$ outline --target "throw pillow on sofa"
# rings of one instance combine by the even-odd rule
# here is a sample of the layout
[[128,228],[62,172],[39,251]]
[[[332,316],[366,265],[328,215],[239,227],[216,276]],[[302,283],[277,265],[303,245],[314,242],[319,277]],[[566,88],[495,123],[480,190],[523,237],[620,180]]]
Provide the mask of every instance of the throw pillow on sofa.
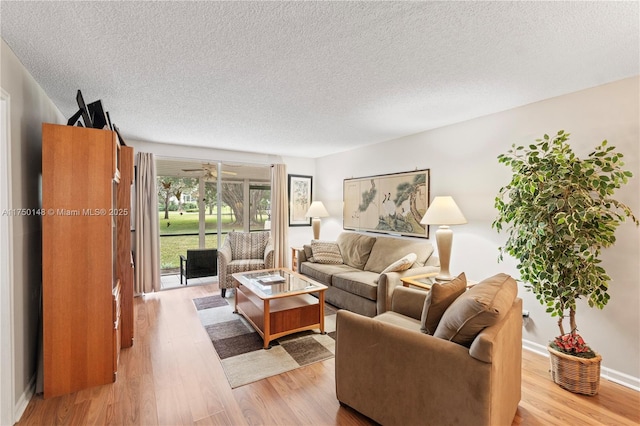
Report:
[[368,259],[373,246],[377,238],[353,232],[343,232],[338,237],[336,241],[338,245],[343,258],[343,263],[354,268],[363,270]]
[[443,315],[449,306],[460,296],[466,291],[467,282],[465,273],[461,273],[459,276],[448,282],[444,283],[434,283],[427,295],[424,305],[421,318],[421,332],[428,334],[433,335]]
[[343,261],[338,244],[336,242],[328,241],[313,240],[311,243],[311,246],[313,254],[313,258],[316,263],[325,264],[342,264]]
[[428,241],[414,241],[406,239],[394,237],[385,237],[379,236],[376,240],[372,248],[364,270],[377,273],[381,273],[389,264],[389,259],[398,259],[410,253],[416,253],[417,259],[415,263],[417,267],[425,266],[425,264],[433,253],[433,247]]
[[436,329],[434,336],[469,347],[480,331],[499,322],[507,313],[511,307],[517,295],[517,286],[515,280],[508,275],[502,273],[486,279],[462,294],[448,307]]
[[[391,264],[379,273],[382,274],[389,272],[401,272],[410,269],[414,264],[418,256],[414,253],[409,253]],[[373,281],[377,284],[378,279]]]

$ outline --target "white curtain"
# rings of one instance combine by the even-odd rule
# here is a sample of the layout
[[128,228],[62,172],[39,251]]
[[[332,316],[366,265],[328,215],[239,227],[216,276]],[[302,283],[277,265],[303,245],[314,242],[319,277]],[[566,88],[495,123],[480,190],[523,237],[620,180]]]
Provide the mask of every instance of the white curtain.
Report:
[[136,272],[135,290],[137,294],[153,292],[160,289],[159,240],[158,208],[155,163],[153,153],[137,153],[137,162],[136,197],[135,226]]
[[272,166],[271,187],[271,233],[274,249],[274,267],[287,267],[288,261],[288,206],[287,183],[286,164],[276,164]]

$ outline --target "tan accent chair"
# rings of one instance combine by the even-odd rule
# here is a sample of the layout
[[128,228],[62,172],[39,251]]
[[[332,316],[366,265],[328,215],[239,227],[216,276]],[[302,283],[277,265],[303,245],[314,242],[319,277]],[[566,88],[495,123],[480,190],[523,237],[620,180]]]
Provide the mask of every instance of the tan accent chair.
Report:
[[229,232],[223,244],[218,250],[218,262],[219,284],[223,298],[226,294],[226,289],[233,288],[235,284],[232,275],[234,273],[273,268],[274,263],[273,258],[273,249],[269,230],[249,233],[239,232]]
[[393,293],[391,310],[371,319],[342,309],[337,314],[337,334],[335,360],[336,393],[339,401],[383,425],[511,425],[521,397],[522,312],[522,300],[517,297],[500,322],[482,330],[468,347],[420,332],[422,310],[427,292],[411,288],[397,287]]

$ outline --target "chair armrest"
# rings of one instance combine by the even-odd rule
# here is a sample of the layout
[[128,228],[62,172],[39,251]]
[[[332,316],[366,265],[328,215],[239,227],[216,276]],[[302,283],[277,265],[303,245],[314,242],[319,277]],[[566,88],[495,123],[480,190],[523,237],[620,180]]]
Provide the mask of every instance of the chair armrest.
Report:
[[227,276],[227,266],[232,260],[231,246],[228,236],[224,242],[222,246],[218,249],[217,253],[218,261],[218,270],[219,284],[220,288],[229,288],[233,287],[232,277]]
[[[458,344],[340,309],[337,313],[335,367],[336,391],[338,400],[382,424],[424,424],[426,418],[437,419],[439,424],[490,424],[489,400],[491,396],[491,364],[482,362],[469,356],[468,349]],[[460,401],[464,401],[464,410],[460,411]]]
[[297,253],[296,258],[298,261],[298,265],[299,267],[302,262],[305,262],[310,259],[307,259],[307,254],[304,250],[303,248],[295,250],[299,253]]
[[269,269],[274,268],[274,248],[271,242],[269,242],[265,248],[264,259],[265,268]]
[[222,246],[218,249],[217,254],[219,261],[223,261],[226,265],[232,261],[232,257],[231,246],[227,241],[226,239]]
[[424,303],[428,292],[417,289],[398,286],[394,291],[392,296],[391,309],[394,312],[419,320],[421,319]]
[[302,249],[297,250],[297,258],[299,263],[301,263],[307,261],[308,261],[304,248],[300,248]]
[[306,254],[305,247],[309,247],[310,249],[310,245],[304,244],[306,245],[303,245],[302,249],[298,250],[297,260],[297,264],[296,266],[298,271],[300,271],[301,263],[309,261]]
[[399,286],[402,286],[401,277],[425,274],[435,272],[439,272],[440,268],[437,266],[424,266],[409,269],[401,272],[388,272],[380,275],[378,282],[377,293],[377,314],[380,314],[390,309],[392,296],[395,288]]

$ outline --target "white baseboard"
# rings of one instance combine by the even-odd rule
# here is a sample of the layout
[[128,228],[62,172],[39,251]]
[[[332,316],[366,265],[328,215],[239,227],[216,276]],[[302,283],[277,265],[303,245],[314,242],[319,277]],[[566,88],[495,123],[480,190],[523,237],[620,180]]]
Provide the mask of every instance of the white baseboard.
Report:
[[640,378],[631,376],[606,367],[601,367],[601,377],[621,385],[640,392]]
[[20,420],[26,409],[32,397],[34,396],[35,392],[36,375],[34,374],[31,379],[27,387],[20,397],[16,404],[14,408],[14,418],[16,423]]
[[524,339],[523,338],[522,343],[523,349],[525,349],[543,356],[548,357],[549,357],[549,353],[546,346]]
[[[601,372],[600,377],[621,385],[636,391],[640,391],[640,378],[636,377],[605,367],[601,366]],[[546,357],[550,357],[546,346],[523,339],[523,349],[527,350]]]

